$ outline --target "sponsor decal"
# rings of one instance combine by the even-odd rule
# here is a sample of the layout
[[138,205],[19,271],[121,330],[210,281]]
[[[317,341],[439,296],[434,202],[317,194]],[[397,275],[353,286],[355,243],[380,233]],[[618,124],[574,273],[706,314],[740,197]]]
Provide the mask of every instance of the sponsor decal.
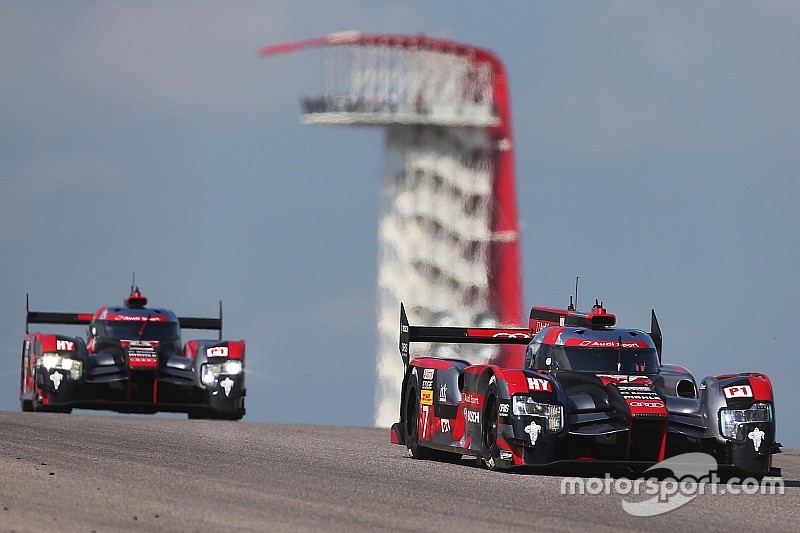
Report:
[[664,403],[660,401],[650,401],[646,402],[638,401],[631,401],[627,403],[631,407],[649,408],[660,409],[664,409]]
[[[63,375],[59,372],[54,372],[50,375],[50,379],[52,382],[56,391],[58,391],[61,381],[62,383]],[[756,450],[758,449],[756,446]]]
[[615,374],[596,374],[606,385],[610,383],[619,384],[627,384],[625,383],[634,384],[640,383],[648,386],[652,382],[648,376],[634,376]]
[[764,437],[766,433],[761,430],[757,427],[748,434],[748,438],[753,441],[754,449],[756,451],[758,451]]
[[512,452],[504,450],[501,450],[500,453],[499,457],[501,460],[505,460],[509,461],[513,460],[513,456]]
[[517,333],[499,332],[492,335],[493,338],[502,338],[515,339],[519,338],[523,339],[532,337],[529,333]]
[[425,390],[432,390],[433,386],[433,380],[423,380],[422,385],[422,389]]
[[479,395],[467,392],[465,392],[462,397],[462,402],[468,404],[472,406],[480,407],[482,404],[482,397]]
[[[604,341],[596,340],[584,340],[569,338],[564,345],[570,346],[574,346],[590,348],[620,348],[620,342],[613,340]],[[625,349],[646,348],[651,348],[645,341],[623,341],[621,344],[621,348]]]
[[223,388],[227,397],[229,397],[231,391],[234,384],[234,382],[230,377],[226,377],[223,381],[220,382],[220,384]]
[[531,445],[535,446],[537,440],[543,428],[534,421],[529,425],[525,428],[525,432],[529,434],[531,442]]
[[56,351],[74,351],[74,342],[66,340],[56,340]]
[[214,347],[207,348],[206,353],[207,357],[227,357],[229,353],[227,346],[220,346]]
[[464,408],[463,413],[466,422],[480,424],[480,411],[472,410],[474,409]]
[[435,370],[434,369],[426,368],[423,372],[423,379],[426,380],[432,380],[434,377]]
[[508,416],[510,410],[510,406],[508,403],[502,402],[500,402],[498,407],[500,416]]
[[421,393],[420,403],[425,406],[429,406],[433,404],[433,390],[422,390]]
[[737,398],[753,397],[752,388],[748,385],[740,385],[738,386],[733,386],[724,388],[723,391],[726,399]]
[[451,427],[450,420],[448,419],[441,419],[441,431],[444,432],[449,432],[451,431]]
[[104,318],[105,320],[126,321],[143,322],[141,321],[158,322],[169,322],[170,320],[167,316],[161,315],[142,316],[134,315],[107,314]]
[[439,392],[439,402],[442,403],[447,403],[447,384],[445,383],[441,385]]
[[546,379],[540,378],[534,378],[528,377],[527,380],[529,389],[537,391],[550,392],[552,391],[550,382]]
[[408,333],[409,331],[409,326],[408,326],[404,324],[402,325],[401,326],[401,332],[404,333]]

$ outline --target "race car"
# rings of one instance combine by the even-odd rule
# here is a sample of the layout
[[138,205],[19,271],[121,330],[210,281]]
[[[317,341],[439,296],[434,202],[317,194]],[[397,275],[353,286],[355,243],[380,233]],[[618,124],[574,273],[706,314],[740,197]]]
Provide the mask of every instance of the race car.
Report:
[[[154,413],[159,411],[187,413],[189,418],[206,418],[241,419],[245,413],[244,401],[246,393],[244,376],[245,342],[222,340],[222,304],[217,318],[178,317],[168,309],[146,307],[147,299],[135,286],[121,307],[106,306],[93,313],[31,312],[26,302],[26,335],[23,343],[20,380],[20,402],[22,411],[46,411],[68,413],[74,408],[105,409],[128,413]],[[29,331],[28,324],[88,325],[87,339]],[[182,346],[181,329],[217,330],[217,340],[191,340]]]
[[[779,469],[772,467],[772,455],[781,451],[775,439],[775,408],[771,381],[762,373],[727,374],[704,378],[699,384],[685,367],[661,363],[662,335],[654,311],[651,315],[651,332],[615,327],[616,318],[597,301],[590,312],[577,312],[571,303],[567,309],[532,307],[528,329],[430,327],[409,325],[402,302],[400,310],[400,350],[405,369],[400,406],[400,421],[391,426],[391,442],[406,446],[409,457],[448,460],[469,454],[490,469],[511,469],[585,465],[620,467],[641,472],[664,459],[691,452],[712,454],[722,471],[745,472],[755,476],[779,475]],[[511,344],[528,345],[517,365],[476,364],[457,358],[410,357],[410,346],[413,342]]]

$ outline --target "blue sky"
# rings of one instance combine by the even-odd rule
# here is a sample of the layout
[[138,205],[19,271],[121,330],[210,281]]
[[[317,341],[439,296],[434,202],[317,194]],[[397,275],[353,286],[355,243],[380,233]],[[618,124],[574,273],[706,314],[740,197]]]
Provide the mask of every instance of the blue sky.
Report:
[[790,409],[800,368],[794,337],[800,255],[800,184],[797,178],[800,131],[800,6],[794,2],[450,2],[317,2],[0,2],[0,245],[3,251],[0,267],[0,348],[7,370],[0,373],[0,409],[15,410],[26,292],[35,310],[88,311],[123,300],[133,271],[152,305],[169,307],[182,315],[212,315],[220,298],[225,304],[225,337],[246,338],[248,349],[248,420],[369,425],[373,416],[377,226],[384,161],[381,130],[301,126],[297,98],[323,90],[322,50],[260,60],[255,53],[260,46],[347,30],[380,33],[427,33],[491,48],[509,71],[521,220],[525,300],[528,305],[565,306],[579,275],[583,302],[600,298],[624,325],[648,328],[650,307],[656,308],[664,334],[665,360],[689,367],[697,375],[762,370],[775,380],[780,441],[800,447],[800,430]]

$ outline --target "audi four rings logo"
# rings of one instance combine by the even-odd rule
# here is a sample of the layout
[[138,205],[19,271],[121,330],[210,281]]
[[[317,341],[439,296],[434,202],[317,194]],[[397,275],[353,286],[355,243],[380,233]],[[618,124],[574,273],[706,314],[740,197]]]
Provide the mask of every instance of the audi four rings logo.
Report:
[[532,336],[527,333],[517,333],[500,332],[493,334],[493,338],[507,338],[511,339],[522,338],[529,338]]
[[629,402],[629,406],[632,407],[659,408],[664,408],[663,402],[648,402],[632,401],[634,402]]

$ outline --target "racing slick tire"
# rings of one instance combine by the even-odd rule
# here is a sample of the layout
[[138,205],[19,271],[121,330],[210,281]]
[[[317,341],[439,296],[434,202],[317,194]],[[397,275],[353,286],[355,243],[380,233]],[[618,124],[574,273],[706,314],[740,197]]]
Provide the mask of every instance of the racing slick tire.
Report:
[[45,405],[38,401],[34,394],[34,398],[31,402],[32,406],[32,410],[36,412],[45,412],[56,413],[69,414],[73,411],[71,407],[60,407],[49,405]]
[[418,424],[420,415],[419,394],[413,382],[407,387],[405,400],[405,421],[404,425],[405,437],[405,441],[408,451],[408,456],[414,459],[428,459],[440,461],[447,461],[460,460],[461,456],[456,454],[433,449],[420,445],[419,440]]
[[497,444],[499,412],[498,401],[498,394],[496,385],[492,382],[487,389],[485,396],[485,403],[482,417],[481,436],[481,441],[483,452],[483,461],[487,469],[492,470],[496,468],[496,461],[499,455],[499,449]]

